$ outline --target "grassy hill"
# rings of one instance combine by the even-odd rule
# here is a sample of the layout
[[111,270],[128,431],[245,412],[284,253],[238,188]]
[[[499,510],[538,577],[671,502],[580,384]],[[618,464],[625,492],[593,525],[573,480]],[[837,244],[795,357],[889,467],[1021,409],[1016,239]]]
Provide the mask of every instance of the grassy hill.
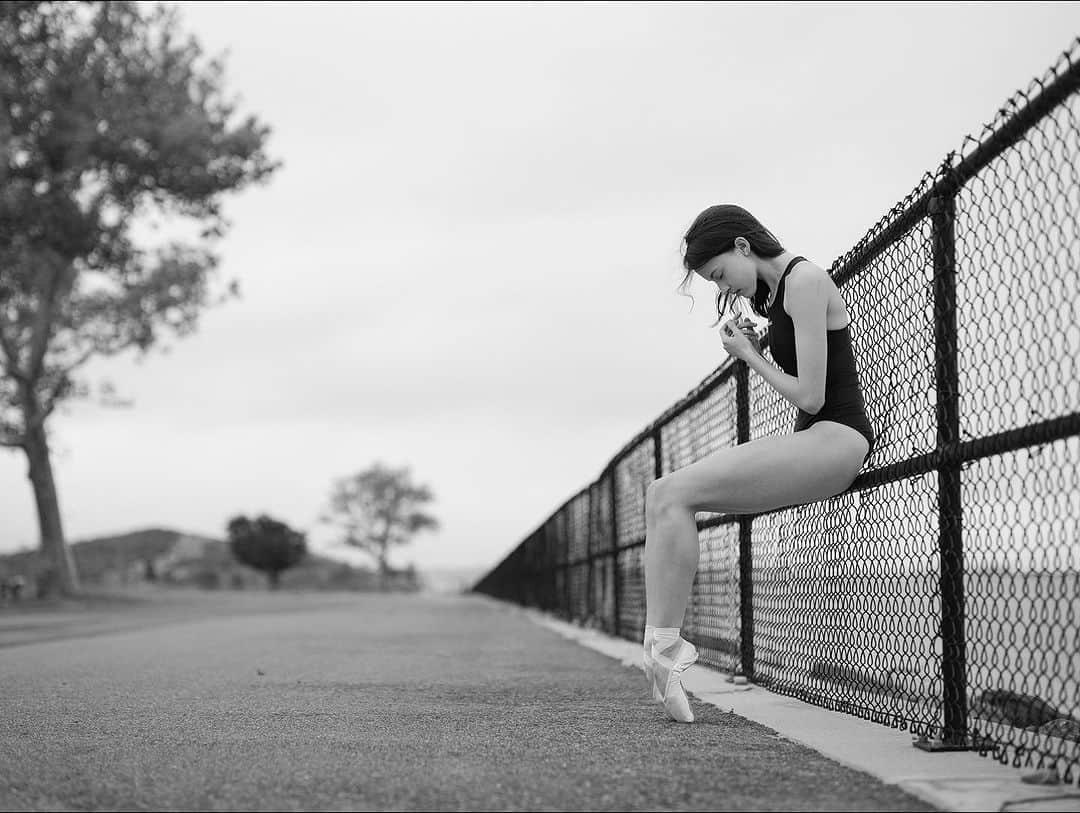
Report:
[[[222,588],[237,589],[264,588],[267,582],[265,574],[238,563],[234,560],[225,541],[168,529],[152,528],[119,535],[96,538],[72,543],[70,549],[81,580],[86,585],[114,587],[150,582],[215,589]],[[354,566],[309,552],[302,562],[281,575],[282,589],[376,589],[376,577],[372,570]],[[32,595],[38,575],[46,568],[37,550],[0,556],[0,579],[22,574]],[[415,578],[398,574],[393,587],[399,589],[415,587]]]

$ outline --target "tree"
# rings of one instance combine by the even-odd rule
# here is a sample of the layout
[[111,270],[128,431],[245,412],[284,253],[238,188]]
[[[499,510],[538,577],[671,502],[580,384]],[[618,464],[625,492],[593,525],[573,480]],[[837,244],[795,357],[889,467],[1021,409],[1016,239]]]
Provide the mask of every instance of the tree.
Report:
[[265,515],[260,515],[253,521],[241,515],[230,520],[227,527],[230,550],[237,562],[267,573],[271,589],[277,589],[281,573],[299,563],[307,553],[305,534],[293,530],[286,524],[275,520]]
[[423,512],[423,505],[433,500],[433,494],[427,486],[413,484],[408,467],[394,469],[377,462],[366,470],[334,482],[328,511],[321,517],[322,521],[335,526],[343,533],[342,542],[371,554],[378,564],[380,585],[385,585],[389,569],[388,556],[391,547],[408,543],[416,533],[426,529],[434,530],[439,527],[435,518]]
[[[235,284],[217,287],[215,245],[229,226],[222,213],[222,196],[269,178],[278,165],[263,150],[270,130],[252,116],[235,123],[235,104],[223,96],[223,61],[205,58],[195,38],[180,38],[176,11],[162,6],[148,12],[135,2],[11,2],[0,5],[0,445],[25,452],[37,507],[43,557],[52,564],[51,582],[66,594],[78,593],[78,579],[65,541],[45,421],[65,399],[90,395],[90,388],[75,374],[89,359],[135,348],[145,354],[166,334],[182,336],[194,331],[203,310],[238,293]],[[198,241],[175,240],[153,247],[136,245],[131,225],[150,215],[199,228]]]

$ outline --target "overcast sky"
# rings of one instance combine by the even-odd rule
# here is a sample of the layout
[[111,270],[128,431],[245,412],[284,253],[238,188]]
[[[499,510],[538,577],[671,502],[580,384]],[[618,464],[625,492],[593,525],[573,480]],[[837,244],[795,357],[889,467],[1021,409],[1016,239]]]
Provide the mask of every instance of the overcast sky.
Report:
[[[50,424],[60,498],[69,541],[154,526],[222,537],[229,516],[265,512],[308,532],[315,550],[329,551],[331,533],[316,523],[334,480],[378,462],[410,466],[416,479],[431,486],[441,527],[391,558],[420,567],[493,566],[570,495],[596,478],[617,449],[726,359],[703,284],[694,310],[679,296],[681,235],[701,209],[716,203],[739,203],[759,217],[788,248],[828,268],[970,133],[978,133],[1012,93],[1044,73],[1080,31],[1078,3],[895,4],[345,4],[179,3],[185,24],[212,54],[228,48],[227,87],[273,129],[269,151],[285,163],[272,182],[230,199],[226,209],[234,225],[221,246],[223,274],[240,280],[243,298],[206,314],[199,333],[140,363],[127,356],[93,363],[89,379],[110,378],[136,406],[121,411],[75,402]],[[36,514],[22,454],[0,450],[0,552],[38,544]]]

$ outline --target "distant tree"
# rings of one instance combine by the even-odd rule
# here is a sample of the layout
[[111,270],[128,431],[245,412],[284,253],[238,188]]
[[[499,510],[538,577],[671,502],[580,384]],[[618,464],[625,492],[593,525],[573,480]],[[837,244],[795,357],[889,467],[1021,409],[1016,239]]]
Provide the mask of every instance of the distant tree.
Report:
[[434,499],[428,486],[413,484],[408,466],[396,469],[376,463],[371,467],[352,476],[334,481],[328,510],[321,516],[322,521],[336,527],[342,534],[341,542],[370,554],[377,562],[381,586],[385,585],[389,570],[388,555],[391,548],[408,543],[420,531],[437,529],[439,525],[436,519],[423,511],[423,506]]
[[[181,336],[192,333],[203,310],[236,294],[236,284],[213,286],[217,257],[213,247],[229,226],[222,213],[222,196],[269,178],[278,165],[263,150],[270,130],[252,117],[235,122],[235,104],[223,95],[223,61],[204,58],[196,39],[181,36],[175,9],[120,2],[8,2],[0,4],[0,445],[24,451],[37,506],[42,552],[54,571],[45,582],[70,595],[78,592],[78,577],[65,541],[45,422],[63,400],[91,395],[89,386],[74,375],[92,357],[113,355],[132,347],[145,354],[166,334]],[[137,245],[130,227],[148,215],[198,229],[198,239],[155,246]],[[99,390],[103,404],[124,404],[107,383]]]
[[252,520],[240,515],[229,521],[227,528],[230,551],[238,562],[266,573],[271,589],[278,589],[281,573],[299,563],[307,553],[305,535],[292,529],[286,524],[275,520],[265,515],[261,515]]

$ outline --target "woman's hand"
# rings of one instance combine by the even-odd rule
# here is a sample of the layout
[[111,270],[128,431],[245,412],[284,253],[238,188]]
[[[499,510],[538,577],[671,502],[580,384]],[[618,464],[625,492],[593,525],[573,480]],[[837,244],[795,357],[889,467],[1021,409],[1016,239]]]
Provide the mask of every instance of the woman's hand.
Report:
[[760,341],[758,337],[752,321],[748,319],[737,320],[732,318],[720,326],[722,341],[724,348],[730,355],[746,361],[752,354],[761,355]]

